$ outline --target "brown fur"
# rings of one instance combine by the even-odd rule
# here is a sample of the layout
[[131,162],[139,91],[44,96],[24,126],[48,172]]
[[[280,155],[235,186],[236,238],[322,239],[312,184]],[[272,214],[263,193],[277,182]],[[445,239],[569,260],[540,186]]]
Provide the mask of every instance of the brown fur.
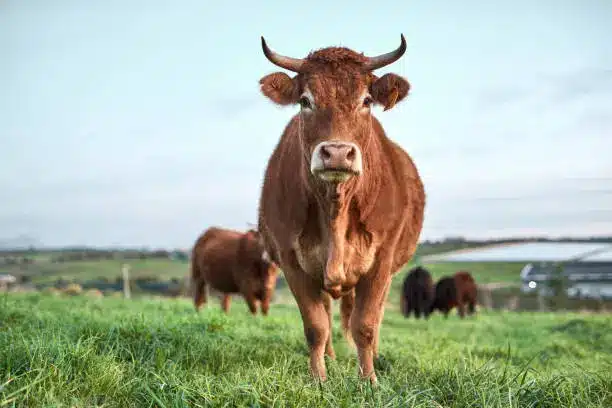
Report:
[[458,271],[454,276],[455,284],[457,292],[458,314],[462,319],[465,315],[465,309],[467,305],[467,312],[470,316],[475,313],[475,306],[477,302],[477,286],[471,274],[467,271]]
[[437,309],[441,311],[447,318],[449,313],[454,307],[457,307],[459,317],[464,319],[467,305],[467,312],[470,316],[475,313],[475,307],[477,300],[477,286],[473,278],[469,272],[465,271],[459,271],[451,277],[447,276],[440,279],[437,283],[435,289],[435,298],[431,308],[431,312]]
[[[314,96],[316,107],[312,112],[300,112],[290,120],[268,162],[259,205],[259,229],[266,249],[271,257],[282,269],[302,315],[305,336],[310,349],[310,368],[315,378],[327,379],[323,354],[334,355],[331,340],[331,298],[341,297],[342,327],[348,339],[353,339],[357,348],[362,376],[376,382],[373,360],[378,350],[378,333],[392,276],[412,258],[422,228],[425,199],[424,188],[417,170],[409,155],[399,146],[388,138],[378,120],[364,107],[361,97],[368,90],[374,102],[390,109],[406,97],[410,86],[406,80],[394,74],[387,74],[380,78],[362,68],[365,56],[345,48],[331,47],[310,53],[302,71],[292,78],[281,71],[267,75],[260,80],[262,94],[279,105],[296,104],[306,86]],[[363,174],[338,184],[324,182],[310,174],[310,159],[316,144],[329,139],[356,143],[362,152]]]
[[276,265],[262,260],[263,248],[260,242],[259,234],[254,230],[250,230],[245,233],[216,227],[211,227],[200,236],[193,247],[191,265],[191,278],[194,295],[194,305],[197,312],[207,301],[207,285],[223,294],[222,309],[228,314],[232,294],[241,294],[245,299],[252,314],[257,314],[257,303],[260,302],[261,314],[267,315],[271,298],[275,288],[278,269]]

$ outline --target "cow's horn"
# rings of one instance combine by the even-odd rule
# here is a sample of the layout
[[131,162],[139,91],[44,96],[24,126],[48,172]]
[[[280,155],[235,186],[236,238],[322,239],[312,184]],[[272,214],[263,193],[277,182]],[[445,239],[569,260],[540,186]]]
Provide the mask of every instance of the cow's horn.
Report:
[[364,67],[369,71],[381,68],[394,62],[400,58],[404,54],[406,50],[406,41],[402,33],[401,35],[401,43],[399,47],[395,50],[391,52],[373,57],[369,57],[367,62],[365,62]]
[[267,45],[263,36],[261,36],[261,42],[263,51],[268,60],[274,64],[278,66],[289,70],[294,72],[299,73],[301,68],[304,63],[304,59],[298,59],[281,55],[276,53],[270,49]]

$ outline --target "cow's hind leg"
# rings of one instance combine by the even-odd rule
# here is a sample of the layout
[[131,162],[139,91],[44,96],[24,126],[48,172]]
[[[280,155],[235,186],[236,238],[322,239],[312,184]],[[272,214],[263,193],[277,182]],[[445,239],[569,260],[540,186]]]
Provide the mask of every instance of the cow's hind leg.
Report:
[[405,317],[407,317],[407,301],[406,297],[404,293],[401,293],[400,296],[400,310],[401,314]]
[[260,310],[263,316],[267,316],[268,314],[271,299],[271,295],[267,293],[266,293],[260,303]]
[[323,301],[326,312],[328,317],[329,325],[329,334],[327,338],[326,347],[325,352],[330,358],[335,359],[335,352],[333,348],[332,339],[333,326],[332,313],[332,300],[329,294],[323,293]]
[[462,319],[465,317],[465,302],[461,301],[459,301],[457,307],[459,317]]
[[207,286],[206,282],[202,279],[197,279],[193,281],[194,300],[194,304],[196,311],[198,313],[202,306],[206,304],[207,300]]
[[431,304],[431,300],[426,298],[426,299],[423,300],[423,311],[424,319],[426,319],[427,320],[432,312]]
[[221,305],[222,309],[225,313],[229,313],[229,310],[231,302],[231,295],[229,294],[223,294]]
[[[315,379],[322,381],[326,380],[326,370],[324,357],[328,336],[330,336],[329,327],[329,319],[325,307],[323,297],[323,293],[318,285],[306,274],[295,267],[295,269],[285,271],[285,277],[297,303],[302,317],[304,333],[309,348],[310,362],[310,369],[312,374]],[[293,254],[293,265],[298,264]]]
[[410,296],[406,296],[404,302],[404,308],[403,313],[404,317],[409,318],[412,312],[413,305],[411,301],[411,297]]
[[475,301],[471,301],[469,302],[468,303],[468,313],[469,315],[473,315],[475,312]]
[[257,311],[257,300],[254,294],[249,292],[244,297],[248,306],[249,310],[252,315],[256,315]]

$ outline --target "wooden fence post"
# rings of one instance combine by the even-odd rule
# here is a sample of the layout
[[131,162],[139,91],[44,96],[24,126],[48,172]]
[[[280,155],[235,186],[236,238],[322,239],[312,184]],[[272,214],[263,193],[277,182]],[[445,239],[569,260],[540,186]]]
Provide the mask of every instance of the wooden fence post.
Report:
[[506,303],[506,310],[510,311],[514,311],[518,309],[520,300],[518,296],[514,295],[509,298]]
[[542,292],[541,289],[537,291],[538,308],[540,312],[548,311],[548,307],[547,306],[546,301]]
[[130,287],[129,280],[129,271],[130,267],[127,263],[122,265],[123,287],[123,291],[125,299],[130,299],[131,297]]
[[483,285],[482,287],[483,301],[483,305],[486,310],[493,310],[493,309],[492,288],[488,285]]

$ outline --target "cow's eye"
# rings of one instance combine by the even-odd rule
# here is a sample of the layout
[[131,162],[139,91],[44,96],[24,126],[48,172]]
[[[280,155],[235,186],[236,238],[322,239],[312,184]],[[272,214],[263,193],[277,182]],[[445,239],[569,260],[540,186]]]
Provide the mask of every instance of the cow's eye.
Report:
[[311,108],[311,104],[309,99],[306,97],[304,96],[300,98],[299,102],[302,108]]
[[373,102],[373,100],[372,98],[368,96],[369,97],[365,97],[363,101],[363,106],[367,108],[368,107],[370,107]]
[[302,108],[307,109],[311,109],[312,107],[310,101],[306,96],[302,96],[299,101],[300,104]]

